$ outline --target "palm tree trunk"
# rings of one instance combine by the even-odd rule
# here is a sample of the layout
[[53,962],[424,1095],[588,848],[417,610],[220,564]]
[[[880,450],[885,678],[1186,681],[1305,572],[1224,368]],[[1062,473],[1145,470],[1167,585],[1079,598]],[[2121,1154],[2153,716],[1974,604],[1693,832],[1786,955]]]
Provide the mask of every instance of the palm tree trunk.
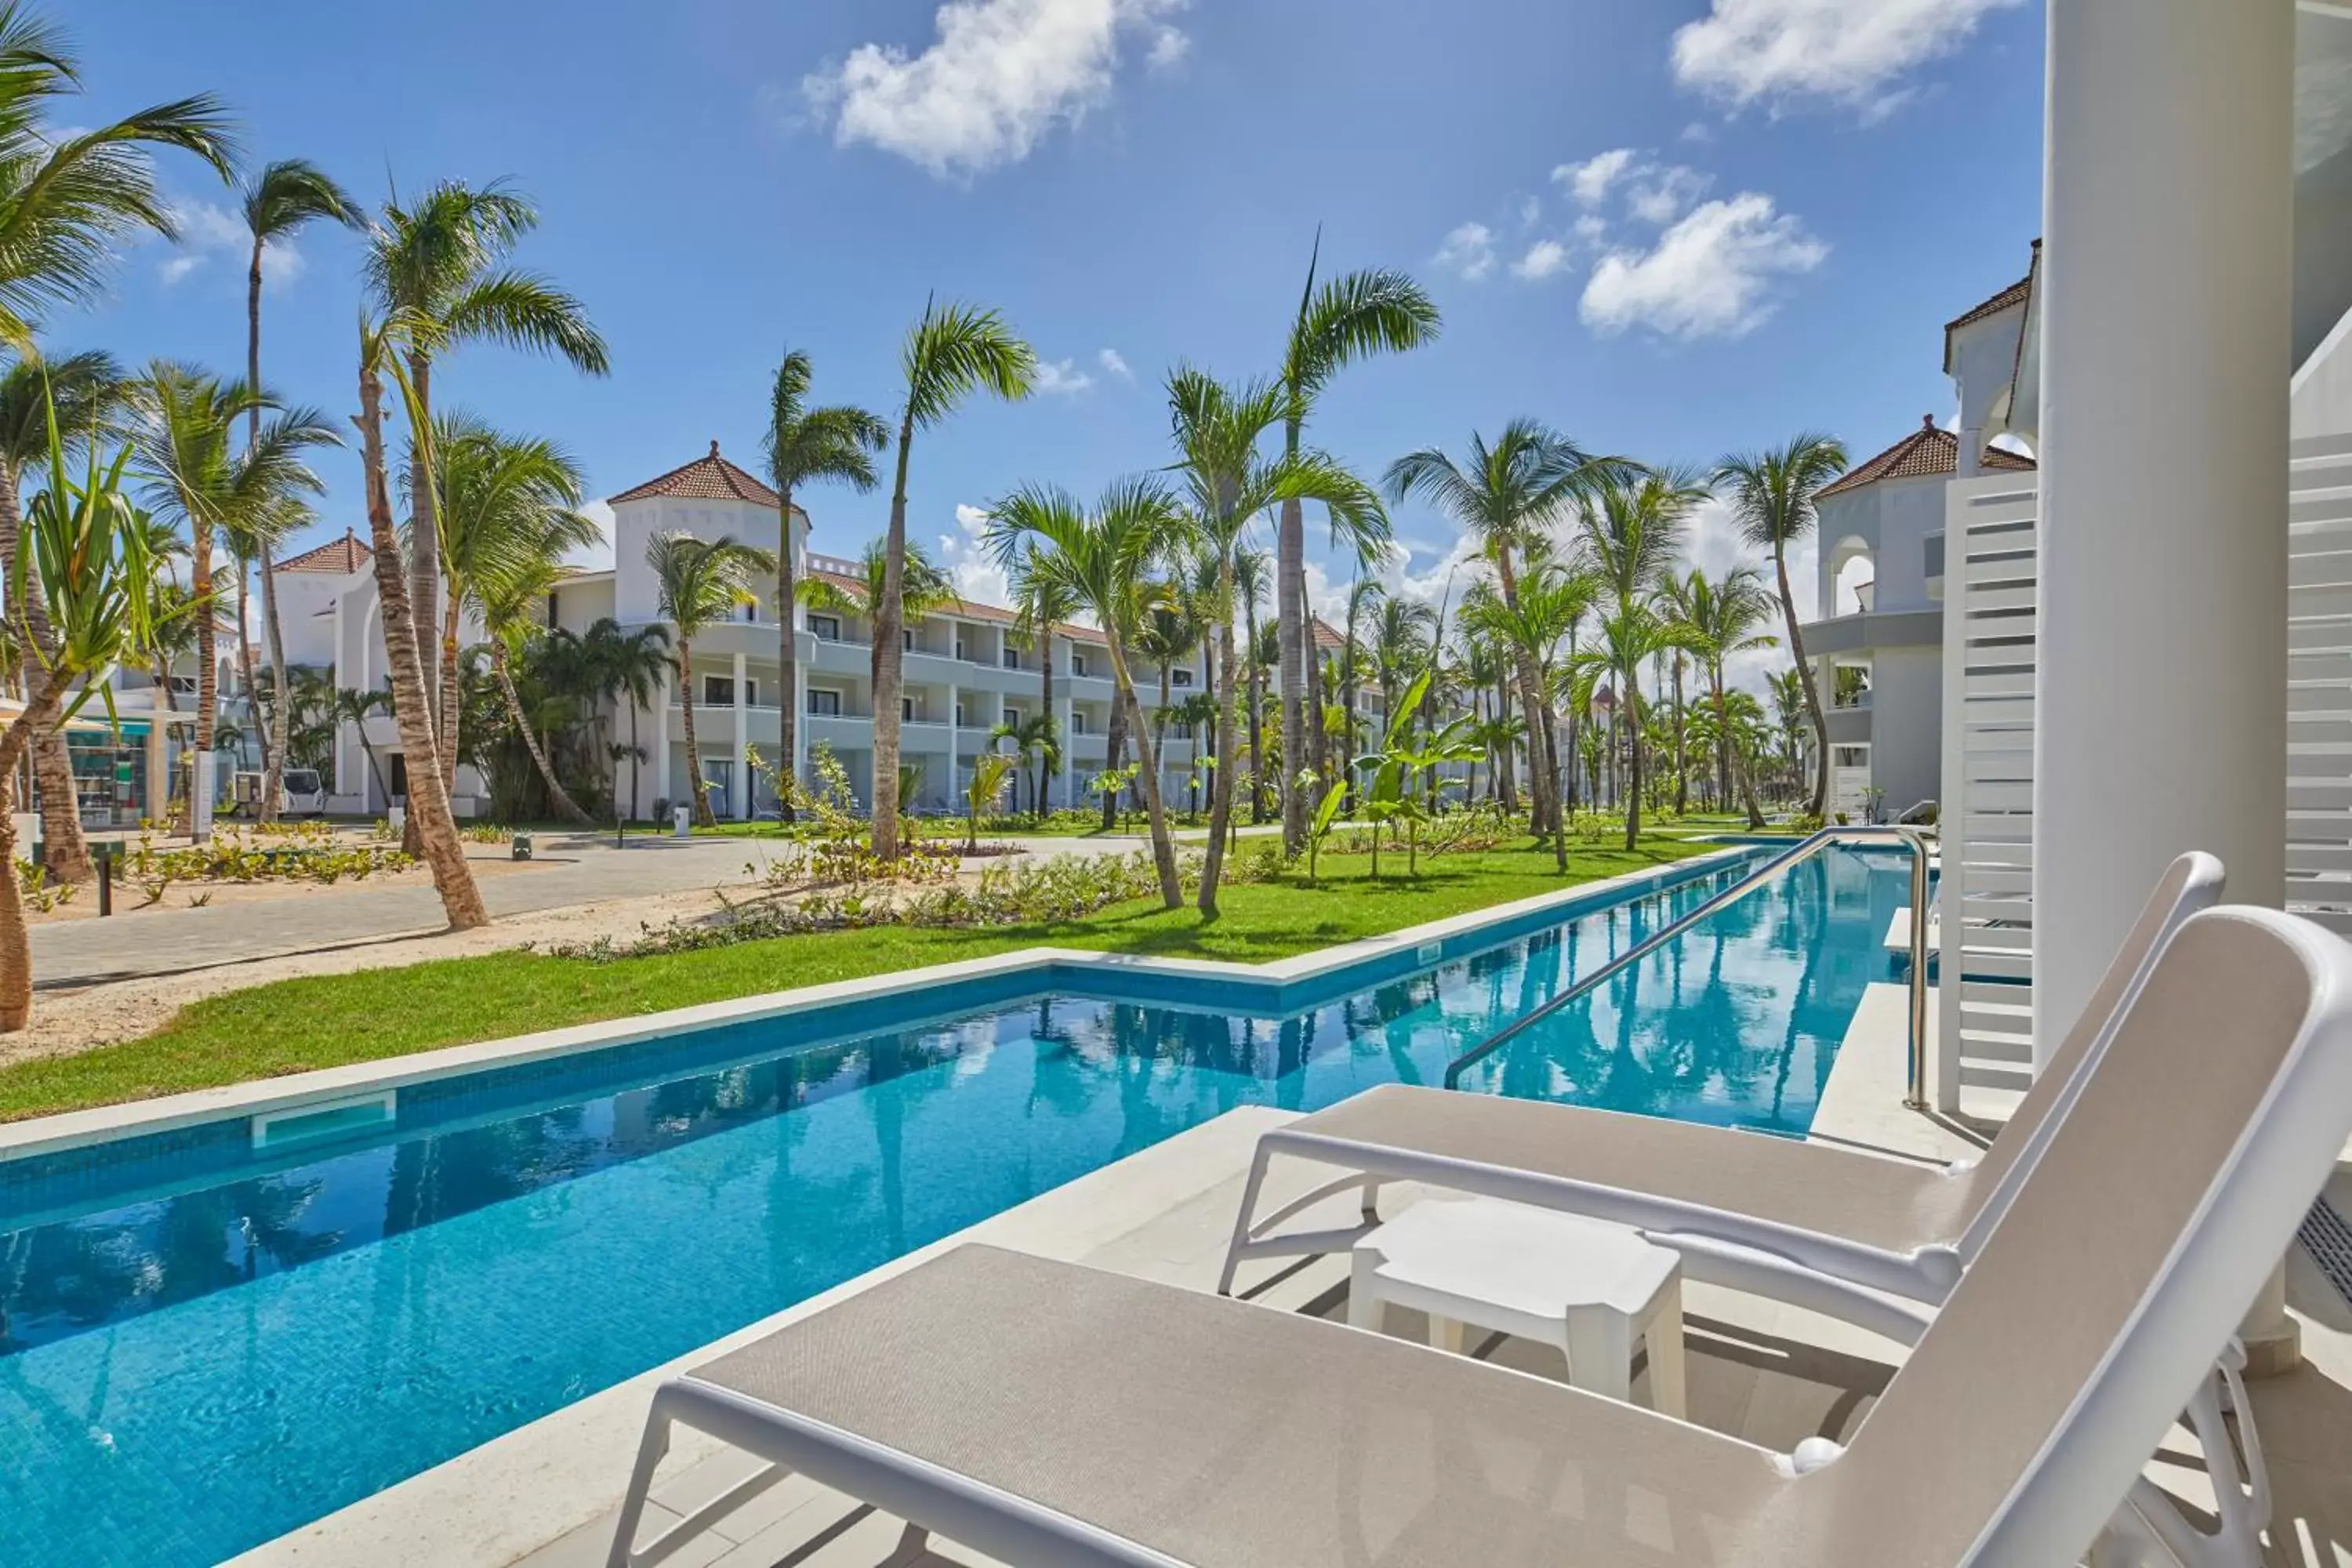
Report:
[[[677,642],[677,665],[680,686],[683,729],[695,822],[699,826],[715,827],[716,823],[708,803],[708,785],[700,769],[692,686],[690,642],[681,634]],[[877,773],[875,787],[878,795],[881,782]]]
[[[267,540],[257,540],[265,616],[272,660],[273,693],[268,723],[264,726],[257,701],[251,718],[260,739],[262,785],[259,820],[273,824],[279,816],[280,765],[288,743],[289,692],[278,626],[276,622],[274,585],[270,579],[271,563]],[[257,395],[260,391],[259,348],[262,237],[256,235],[249,261],[247,295],[248,323],[247,388]],[[255,690],[250,653],[247,647],[245,606],[246,563],[239,562],[239,638],[248,694]],[[247,410],[248,456],[258,444],[261,409],[257,401]]]
[[508,664],[504,642],[492,638],[490,646],[491,668],[504,696],[508,710],[546,785],[551,804],[564,819],[587,826],[594,826],[593,819],[577,804],[560,781],[539,738],[528,721]]
[[[1539,731],[1538,713],[1543,705],[1541,675],[1535,649],[1516,637],[1512,639],[1514,660],[1521,695],[1522,715],[1531,739]],[[1532,825],[1537,835],[1559,834],[1563,829],[1556,786],[1556,758],[1547,757],[1548,767],[1531,771]],[[1517,609],[1516,575],[1508,544],[1498,540],[1493,553],[1496,568],[1497,586],[1507,611],[1515,615]]]
[[1153,855],[1164,908],[1179,909],[1183,901],[1175,855],[1165,816],[1158,775],[1158,756],[1147,730],[1117,630],[1106,626],[1106,637],[1118,698],[1130,713],[1139,753],[1139,772],[1149,822]]
[[[272,703],[268,756],[282,759],[287,755],[289,743],[291,699],[290,674],[287,662],[273,574],[274,564],[268,544],[265,540],[260,545],[258,563],[261,584],[262,611],[277,700]],[[274,815],[278,795],[274,777],[264,792]]]
[[30,1021],[33,995],[32,959],[21,884],[15,872],[16,837],[13,813],[17,773],[27,749],[38,734],[55,734],[66,685],[45,671],[28,667],[31,692],[26,708],[0,736],[0,1032],[22,1031]]
[[797,654],[795,614],[797,594],[793,556],[791,489],[787,486],[779,495],[781,520],[777,604],[779,626],[780,715],[780,778],[793,786],[780,790],[780,819],[787,825],[796,820],[793,798],[798,784],[796,756],[798,717],[795,695],[797,689]]
[[1211,830],[1197,902],[1202,915],[1217,914],[1216,895],[1227,838],[1232,826],[1234,776],[1238,766],[1238,699],[1234,680],[1235,665],[1234,626],[1230,608],[1234,589],[1232,552],[1222,552],[1219,565],[1218,666],[1214,677],[1220,719],[1216,728],[1216,764],[1212,784]]
[[[1125,748],[1128,721],[1126,705],[1115,696],[1107,730],[1106,773],[1115,773],[1119,769]],[[1107,788],[1101,796],[1102,831],[1108,833],[1118,826],[1117,798],[1119,791]]]
[[1053,629],[1050,625],[1044,627],[1039,637],[1041,666],[1041,710],[1047,726],[1046,733],[1050,745],[1041,752],[1034,795],[1036,816],[1041,826],[1048,814],[1051,775],[1055,763],[1052,752],[1068,741],[1060,735],[1054,706],[1054,648]]
[[877,858],[894,861],[899,855],[898,786],[902,679],[901,632],[907,535],[907,487],[913,420],[911,409],[902,421],[886,547],[882,602],[874,607],[874,675],[872,849]]
[[427,447],[431,434],[431,357],[421,351],[408,355],[410,386],[416,405],[412,421],[411,484],[413,523],[408,576],[408,590],[420,669],[436,735],[439,733],[442,685],[439,665],[440,542],[438,536],[437,495],[433,486]]
[[[53,881],[79,884],[93,879],[95,873],[80,827],[68,749],[62,734],[52,727],[37,732],[30,742],[39,796],[45,868]],[[22,528],[17,477],[12,468],[0,464],[0,581],[13,585]],[[45,647],[54,647],[54,637],[38,592],[24,594],[24,613],[19,628],[20,638]],[[33,687],[32,661],[16,661],[26,673],[27,691]]]
[[[1277,620],[1283,751],[1279,784],[1285,855],[1296,855],[1303,848],[1307,823],[1306,793],[1296,785],[1299,773],[1310,766],[1306,663],[1308,634],[1299,613],[1305,602],[1303,506],[1296,500],[1286,500],[1280,509],[1277,534]],[[1289,451],[1297,452],[1299,431],[1294,422],[1286,432]]]
[[[255,737],[259,755],[259,767],[266,784],[258,805],[259,821],[275,822],[278,818],[276,788],[266,786],[276,779],[268,732],[258,693],[253,644],[247,629],[249,623],[250,562],[240,551],[233,555],[236,576],[236,647],[239,673],[248,707],[247,731]],[[283,706],[284,694],[281,689],[271,704],[272,711]]]
[[445,789],[455,801],[461,706],[458,648],[460,627],[461,600],[453,593],[445,607],[440,637],[441,655],[440,665],[441,686],[437,717],[437,736]]
[[1675,775],[1675,810],[1677,816],[1687,814],[1687,764],[1685,725],[1684,661],[1682,653],[1678,650],[1674,655],[1673,673],[1674,679],[1673,702]]
[[373,365],[363,362],[361,371],[362,427],[369,521],[394,714],[408,763],[408,820],[415,826],[423,855],[430,868],[452,930],[472,930],[489,923],[489,916],[468,868],[442,780],[413,606],[408,600],[383,465],[381,375]]
[[1824,815],[1831,778],[1830,750],[1822,708],[1814,672],[1806,656],[1786,564],[1784,543],[1776,540],[1774,553],[1775,567],[1792,656],[1801,678],[1809,712],[1816,734],[1818,753],[1815,785],[1809,814],[1818,816]]

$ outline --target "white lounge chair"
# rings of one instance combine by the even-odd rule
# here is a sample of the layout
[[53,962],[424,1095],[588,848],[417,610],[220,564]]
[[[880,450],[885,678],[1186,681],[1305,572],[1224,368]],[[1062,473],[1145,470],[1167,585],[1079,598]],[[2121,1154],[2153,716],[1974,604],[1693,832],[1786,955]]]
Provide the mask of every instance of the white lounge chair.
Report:
[[[2076,1023],[1990,1148],[1975,1162],[1938,1169],[1838,1147],[1591,1108],[1396,1085],[1376,1087],[1261,1135],[1218,1286],[1228,1294],[1244,1260],[1345,1251],[1378,1224],[1377,1195],[1382,1184],[1399,1180],[1569,1211],[1629,1226],[1683,1253],[1685,1276],[1829,1312],[1906,1344],[1916,1339],[1928,1314],[1885,1296],[1938,1305],[1983,1243],[2097,1064],[2162,943],[2186,919],[2219,900],[2224,870],[2212,856],[2190,852],[2168,866]],[[1283,1155],[1348,1172],[1261,1219],[1256,1214],[1270,1163]],[[1349,1228],[1285,1233],[1276,1227],[1313,1205],[1352,1187],[1361,1189],[1361,1224]]]
[[2229,909],[2195,916],[2168,942],[2109,1047],[1974,1261],[1846,1447],[1811,1438],[1786,1456],[1529,1375],[1260,1307],[980,1247],[960,1248],[663,1384],[656,1393],[609,1560],[616,1568],[660,1557],[710,1514],[705,1509],[633,1554],[647,1492],[675,1423],[707,1431],[771,1463],[711,1507],[728,1509],[790,1468],[908,1522],[899,1561],[912,1561],[932,1531],[1024,1568],[1190,1563],[1203,1568],[1536,1568],[1739,1564],[1750,1568],[2063,1568],[2090,1550],[2289,1243],[2352,1124],[2352,949],[2314,926],[2271,911]]

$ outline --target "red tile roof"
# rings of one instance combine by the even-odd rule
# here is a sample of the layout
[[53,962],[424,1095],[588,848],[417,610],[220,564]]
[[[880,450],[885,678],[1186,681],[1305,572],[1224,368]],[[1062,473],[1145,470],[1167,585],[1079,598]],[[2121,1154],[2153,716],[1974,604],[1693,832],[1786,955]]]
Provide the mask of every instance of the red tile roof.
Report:
[[[969,597],[929,613],[935,616],[957,616],[992,624],[1010,625],[1019,618],[1013,611]],[[807,574],[821,579],[856,596],[862,596],[866,587],[864,578],[816,568]],[[1056,635],[1074,641],[1104,646],[1105,639],[1099,630],[1066,622],[1056,626]]]
[[[1955,433],[1937,427],[1932,414],[1924,417],[1922,426],[1881,453],[1849,470],[1843,477],[1818,493],[1823,498],[1843,493],[1885,479],[1954,474],[1958,469],[1959,442]],[[1984,450],[1983,466],[1987,471],[2031,471],[2036,467],[2032,459],[1994,446]]]
[[342,538],[277,563],[278,572],[296,572],[334,574],[348,574],[365,568],[373,557],[370,548],[356,538],[355,532],[348,527]]
[[1955,333],[1961,329],[2030,301],[2039,261],[2042,243],[2038,237],[2032,245],[2032,259],[2027,275],[1948,321],[1945,327],[1944,370],[1950,373]]
[[1346,648],[1347,639],[1343,633],[1329,625],[1318,616],[1311,621],[1311,631],[1316,648],[1326,650],[1338,650]]
[[745,501],[770,507],[777,506],[780,497],[757,478],[720,456],[718,441],[713,439],[707,455],[609,499],[609,504],[661,497],[703,500]]

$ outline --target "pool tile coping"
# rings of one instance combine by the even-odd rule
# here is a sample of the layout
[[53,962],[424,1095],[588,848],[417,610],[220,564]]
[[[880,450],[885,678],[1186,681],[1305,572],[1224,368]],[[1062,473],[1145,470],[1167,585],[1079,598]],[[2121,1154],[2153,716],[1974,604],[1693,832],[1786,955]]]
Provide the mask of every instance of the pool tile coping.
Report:
[[411,1053],[407,1055],[0,1124],[0,1164],[137,1135],[162,1133],[231,1118],[278,1112],[353,1095],[646,1040],[654,1037],[768,1018],[928,988],[945,988],[975,977],[1066,968],[1112,979],[1122,974],[1211,981],[1274,990],[1568,904],[1601,899],[1648,884],[1678,884],[1748,855],[1754,847],[1741,845],[1463,913],[1261,964],[1040,946],[887,973],[813,984],[665,1011]]

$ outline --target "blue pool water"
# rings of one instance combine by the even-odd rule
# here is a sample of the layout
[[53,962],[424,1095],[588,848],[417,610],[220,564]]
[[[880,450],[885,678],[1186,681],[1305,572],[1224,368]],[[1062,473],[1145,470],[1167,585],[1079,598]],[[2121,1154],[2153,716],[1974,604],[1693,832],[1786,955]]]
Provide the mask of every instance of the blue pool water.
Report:
[[[1080,994],[956,995],[958,1016],[845,1037],[839,1022],[773,1020],[678,1037],[565,1066],[403,1092],[400,1127],[373,1140],[253,1163],[245,1131],[0,1179],[0,1563],[195,1565],[235,1553],[1078,1175],[1245,1103],[1314,1110],[1381,1081],[1438,1083],[1449,1060],[1723,883],[1704,878],[1275,1017]],[[1864,985],[1888,973],[1880,941],[1905,889],[1900,856],[1832,849],[1717,915],[1475,1068],[1465,1088],[1801,1134]]]

